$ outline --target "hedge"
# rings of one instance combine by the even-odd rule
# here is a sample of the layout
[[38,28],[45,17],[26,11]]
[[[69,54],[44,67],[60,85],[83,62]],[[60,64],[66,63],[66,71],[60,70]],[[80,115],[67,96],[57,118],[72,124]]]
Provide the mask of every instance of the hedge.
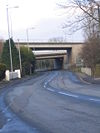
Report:
[[5,77],[6,65],[2,63],[0,63],[0,80],[4,79]]

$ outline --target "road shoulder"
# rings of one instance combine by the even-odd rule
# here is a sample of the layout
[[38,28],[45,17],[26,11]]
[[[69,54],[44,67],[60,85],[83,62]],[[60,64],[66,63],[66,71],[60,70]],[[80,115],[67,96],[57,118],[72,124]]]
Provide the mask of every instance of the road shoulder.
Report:
[[77,72],[75,73],[80,80],[85,83],[90,84],[100,84],[100,78],[94,78],[83,73],[82,73]]

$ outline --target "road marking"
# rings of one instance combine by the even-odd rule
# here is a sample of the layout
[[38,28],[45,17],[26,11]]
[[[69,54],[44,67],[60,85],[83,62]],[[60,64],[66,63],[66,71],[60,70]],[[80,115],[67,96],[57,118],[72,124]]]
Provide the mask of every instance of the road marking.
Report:
[[48,82],[45,82],[45,84],[46,86]]
[[49,79],[44,83],[44,88],[46,88],[49,82],[50,82],[55,78],[57,74],[55,75]]
[[49,79],[48,82],[51,82],[52,79]]
[[46,88],[46,85],[44,85],[44,88]]
[[47,90],[54,92],[56,91],[50,88],[47,88]]
[[[69,93],[62,92],[60,91],[58,92],[51,88],[47,88],[48,83],[52,81],[57,75],[56,73],[54,76],[47,80],[44,84],[44,88],[45,88],[49,91],[58,93],[59,94],[71,97],[78,98],[85,100],[97,102],[100,102],[100,99],[92,98],[93,97],[89,98],[90,97],[87,98],[83,97],[83,96]],[[85,83],[90,84],[92,83],[89,83],[83,80]]]
[[[56,76],[57,74],[54,75],[54,76],[49,79],[49,80],[45,82],[44,87],[45,88],[49,91],[54,92],[56,92],[55,90],[50,88],[46,88],[48,83],[52,81]],[[82,97],[74,94],[62,92],[57,92],[59,94],[71,97],[77,98],[81,97],[80,98]],[[98,102],[100,102],[100,99],[98,99],[88,98],[87,100]],[[90,84],[92,84],[85,81],[82,79],[80,80],[83,80],[85,83]],[[83,97],[82,99],[84,99]]]
[[72,94],[70,94],[62,92],[57,92],[60,94],[72,97],[78,98],[79,96]]
[[93,101],[100,102],[100,99],[91,99],[93,98],[89,99],[89,100]]
[[10,104],[8,106],[7,105],[3,111],[2,109],[2,113],[5,113],[13,103],[11,101]]
[[12,120],[9,118],[6,120],[9,122]]

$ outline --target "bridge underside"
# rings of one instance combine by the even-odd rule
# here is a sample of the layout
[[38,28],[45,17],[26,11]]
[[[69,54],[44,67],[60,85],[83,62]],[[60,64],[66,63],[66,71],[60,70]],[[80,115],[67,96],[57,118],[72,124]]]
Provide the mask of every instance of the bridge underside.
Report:
[[55,53],[47,54],[37,54],[33,52],[35,54],[36,60],[47,59],[51,59],[60,58],[64,58],[62,57],[66,56],[67,52],[60,53],[56,53],[55,51]]
[[[59,54],[55,52],[55,54],[51,54],[50,56],[50,54],[45,56],[46,55],[41,54],[43,55],[36,55],[36,60],[49,59],[56,59],[56,63],[58,59],[60,61],[59,59],[63,58],[63,61],[62,68],[66,68],[64,69],[68,68],[69,64],[73,63],[71,62],[72,54],[72,48],[66,48],[68,49],[63,48],[64,51],[67,51],[63,53],[59,53]],[[49,50],[53,50],[62,51],[62,48],[54,49],[56,48],[52,48],[48,49],[48,48],[43,49],[45,48],[41,49],[44,51]],[[39,49],[35,49],[38,51],[40,50],[41,51],[40,47]],[[57,62],[56,65],[57,67]],[[33,49],[33,51],[34,51],[34,50]]]
[[47,70],[54,70],[63,69],[63,58],[56,58],[54,59],[46,59],[36,60],[36,71],[39,71],[44,70],[42,71]]
[[36,54],[36,66],[37,70],[46,70],[59,69],[63,69],[64,64],[63,66],[64,60],[64,56],[66,56],[66,55],[64,52],[63,54],[55,55],[57,54],[53,54],[49,55],[51,54],[47,55],[39,55],[37,56]]

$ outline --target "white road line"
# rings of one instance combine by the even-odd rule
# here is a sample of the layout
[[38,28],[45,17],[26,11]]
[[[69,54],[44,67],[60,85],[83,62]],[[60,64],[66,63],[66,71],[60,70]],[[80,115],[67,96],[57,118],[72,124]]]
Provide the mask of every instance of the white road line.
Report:
[[52,81],[55,77],[57,75],[55,75],[49,79],[47,79],[49,80],[44,83],[44,88],[46,88],[47,84]]
[[48,83],[52,81],[50,80],[52,79],[48,80]]
[[[58,93],[62,95],[69,96],[70,97],[79,98],[80,96],[73,94],[63,92],[56,92]],[[55,89],[47,88],[47,84],[52,81],[54,77],[52,77],[52,78],[45,82],[44,85],[44,89],[45,87],[48,91],[55,92],[57,91],[53,90]],[[100,99],[88,98],[87,100],[96,102],[100,102]]]
[[89,100],[93,101],[100,102],[100,99],[91,99],[93,98],[89,99]]
[[46,89],[52,92],[54,92],[56,91],[50,88],[48,88]]
[[8,110],[8,109],[12,104],[12,102],[10,102],[10,103],[3,111],[2,109],[2,113],[6,113],[4,112]]
[[45,84],[46,86],[48,82],[45,82]]
[[60,94],[72,97],[78,98],[80,96],[75,95],[62,92],[57,92]]
[[46,85],[44,85],[44,88],[46,88]]
[[[53,90],[55,89],[47,88],[47,84],[53,80],[56,76],[58,74],[55,75],[49,79],[49,80],[44,83],[44,89],[45,87],[48,91],[55,92],[57,91]],[[73,94],[62,92],[57,92],[59,94],[71,97],[77,98],[81,97],[80,96]],[[100,99],[88,98],[87,100],[93,101],[96,102],[100,102]],[[92,84],[85,81],[82,79],[80,80],[83,80],[85,83],[90,84]]]

